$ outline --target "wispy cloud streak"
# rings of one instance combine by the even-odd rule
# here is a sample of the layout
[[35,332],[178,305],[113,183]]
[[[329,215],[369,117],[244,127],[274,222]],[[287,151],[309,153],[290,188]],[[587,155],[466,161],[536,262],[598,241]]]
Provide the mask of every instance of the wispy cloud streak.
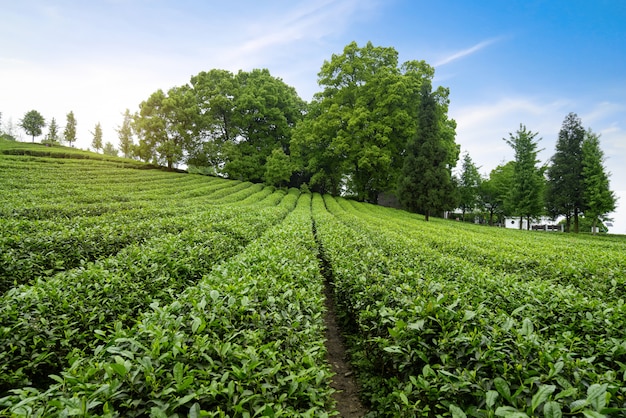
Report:
[[493,38],[481,42],[469,48],[459,51],[447,56],[435,63],[435,67],[442,66],[466,57],[475,53],[495,43],[501,39],[499,38]]

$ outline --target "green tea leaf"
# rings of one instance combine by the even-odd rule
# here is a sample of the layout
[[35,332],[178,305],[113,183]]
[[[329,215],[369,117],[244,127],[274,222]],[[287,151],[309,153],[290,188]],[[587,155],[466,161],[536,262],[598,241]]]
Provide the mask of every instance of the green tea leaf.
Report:
[[594,384],[590,386],[587,391],[587,402],[593,407],[595,411],[600,411],[605,408],[606,402],[606,393],[608,386],[606,383],[601,385],[599,384]]
[[520,331],[521,334],[526,336],[530,336],[534,331],[534,326],[531,319],[527,318],[525,318],[522,323],[522,327]]
[[585,417],[588,418],[607,418],[607,416],[598,412],[591,410],[583,410],[582,412]]
[[498,377],[494,379],[494,385],[499,394],[505,398],[508,401],[512,403],[510,388],[508,384],[503,378],[499,377]]
[[476,312],[471,310],[465,310],[463,321],[467,321],[472,319],[476,316]]
[[499,395],[497,391],[491,390],[486,393],[486,405],[490,410],[494,406],[497,399]]
[[189,411],[188,418],[199,418],[200,416],[201,410],[200,405],[196,402],[191,406]]
[[546,418],[562,418],[562,412],[559,403],[553,401],[547,402],[545,402],[543,410],[544,416]]
[[449,411],[451,412],[452,416],[452,418],[467,418],[466,414],[460,408],[456,406],[451,404],[449,407]]
[[126,368],[124,364],[116,363],[115,363],[110,364],[110,365],[114,372],[118,374],[120,377],[124,377],[125,376],[127,372]]
[[508,407],[498,407],[495,412],[496,415],[499,416],[506,418],[529,418],[527,414],[521,412],[515,408],[506,406]]
[[551,385],[541,385],[536,394],[532,397],[531,404],[531,410],[534,412],[539,406],[541,404],[546,401],[549,397],[555,390],[557,386]]

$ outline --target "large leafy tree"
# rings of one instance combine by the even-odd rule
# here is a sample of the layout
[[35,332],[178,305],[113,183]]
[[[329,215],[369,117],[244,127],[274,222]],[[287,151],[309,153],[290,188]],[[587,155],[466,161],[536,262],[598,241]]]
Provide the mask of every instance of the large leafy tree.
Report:
[[123,115],[123,121],[121,126],[117,129],[119,141],[119,146],[120,150],[125,158],[128,158],[132,156],[133,145],[132,130],[132,117],[130,113],[129,109],[126,109]]
[[584,203],[583,199],[582,144],[585,137],[585,130],[579,117],[574,113],[570,113],[565,118],[556,143],[556,150],[551,159],[551,164],[547,170],[547,178],[546,205],[549,213],[553,216],[563,215],[566,219],[566,230],[571,231],[571,220],[574,219],[574,232],[579,232],[579,215],[583,209]]
[[94,132],[92,132],[93,137],[92,142],[92,147],[97,151],[98,151],[103,148],[103,132],[100,124],[99,122],[95,125]]
[[42,128],[45,127],[45,119],[39,112],[35,110],[31,110],[26,113],[23,118],[19,123],[19,126],[22,127],[27,134],[32,136],[32,142],[34,142],[34,138],[42,134]]
[[581,150],[582,154],[583,196],[583,200],[585,209],[584,213],[585,217],[592,220],[594,235],[596,230],[598,220],[608,213],[614,210],[616,206],[616,199],[614,193],[610,190],[609,181],[609,176],[603,164],[604,158],[604,154],[600,147],[599,136],[590,130],[588,130],[583,141]]
[[256,69],[249,72],[241,71],[236,74],[223,70],[212,70],[208,72],[202,72],[192,78],[191,82],[197,100],[199,113],[198,128],[199,141],[194,149],[190,150],[189,163],[196,166],[210,166],[213,172],[223,174],[231,178],[253,181],[262,181],[265,176],[267,162],[275,149],[280,149],[289,158],[293,127],[302,119],[306,103],[299,98],[294,88],[289,86],[280,79],[272,76],[267,69]]
[[70,111],[66,116],[66,125],[64,129],[64,138],[69,144],[71,148],[72,143],[76,141],[76,130],[77,122],[75,117],[73,111]]
[[[539,139],[535,139],[538,134],[530,131],[521,123],[520,127],[515,134],[509,132],[509,138],[504,140],[512,147],[515,153],[515,160],[510,198],[512,210],[521,218],[525,217],[527,220],[527,228],[530,229],[530,219],[541,215],[544,207],[544,186],[543,169],[537,165],[540,162],[537,157],[539,151],[537,148]],[[519,223],[521,228],[522,222]]]
[[305,104],[299,97],[293,87],[289,86],[280,79],[272,76],[267,69],[256,69],[250,72],[241,71],[236,75],[235,80],[237,91],[234,102],[235,106],[233,116],[237,130],[238,136],[228,143],[226,149],[226,162],[223,170],[229,177],[243,180],[256,181],[262,181],[265,173],[265,164],[275,148],[281,148],[287,156],[290,152],[289,145],[293,129],[302,118]]
[[459,206],[462,212],[463,220],[465,220],[465,213],[468,211],[473,211],[477,205],[479,200],[479,192],[482,181],[478,168],[472,160],[470,155],[466,152],[464,155],[458,182],[459,200]]
[[399,199],[404,206],[411,211],[423,213],[427,222],[430,215],[451,208],[458,202],[454,202],[455,188],[452,180],[450,164],[450,149],[442,134],[436,95],[432,93],[431,81],[427,81],[422,84],[420,91],[420,104],[418,110],[418,120],[416,133],[408,145],[398,189]]
[[232,142],[239,136],[239,128],[235,116],[235,101],[238,91],[234,74],[225,70],[214,69],[207,72],[201,72],[191,78],[191,84],[197,100],[199,116],[198,123],[200,141],[195,149],[190,150],[189,163],[196,166],[208,167],[216,174],[220,173],[226,163],[225,144]]
[[393,48],[377,47],[369,43],[361,48],[354,42],[345,47],[342,54],[332,56],[329,61],[325,61],[318,75],[318,83],[324,90],[316,95],[307,115],[307,119],[296,131],[293,144],[294,152],[299,156],[314,188],[335,193],[344,185],[360,199],[375,202],[380,191],[394,190],[398,178],[407,141],[415,134],[416,114],[420,83],[433,77],[434,70],[423,61],[410,61],[399,68],[397,51]]
[[140,110],[134,115],[134,127],[139,137],[139,148],[141,152],[141,158],[145,160],[156,158],[158,162],[165,163],[170,170],[177,164],[184,161],[185,151],[193,147],[193,143],[196,139],[198,113],[196,98],[190,86],[184,85],[180,87],[173,87],[166,93],[161,90],[156,91],[145,101],[140,104]]

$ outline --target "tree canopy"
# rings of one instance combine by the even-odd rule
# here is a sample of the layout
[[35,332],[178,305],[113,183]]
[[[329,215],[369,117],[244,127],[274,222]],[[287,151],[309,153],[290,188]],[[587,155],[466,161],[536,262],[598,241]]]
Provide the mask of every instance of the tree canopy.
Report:
[[[300,98],[295,89],[265,69],[234,72],[218,69],[201,72],[191,77],[189,83],[153,92],[134,113],[127,109],[118,132],[119,148],[123,155],[173,168],[183,163],[204,173],[245,181],[262,182],[279,187],[302,187],[316,192],[346,195],[376,204],[381,193],[394,197],[409,210],[423,213],[427,218],[458,207],[464,215],[478,207],[486,211],[492,224],[494,216],[515,215],[529,219],[545,213],[565,216],[568,224],[574,218],[574,230],[578,230],[578,217],[581,213],[598,220],[615,207],[615,197],[608,188],[608,176],[604,169],[597,135],[585,131],[579,118],[572,112],[565,119],[546,174],[548,185],[544,181],[544,168],[538,166],[536,134],[521,124],[518,131],[504,140],[515,150],[515,160],[495,168],[487,179],[483,179],[469,154],[464,155],[459,178],[451,174],[459,159],[460,148],[456,141],[456,122],[448,116],[450,90],[444,86],[433,87],[435,69],[424,61],[412,60],[400,64],[395,48],[353,42],[323,63],[318,74],[319,90],[309,104]],[[36,111],[30,111],[19,124],[33,137],[40,135],[45,122]],[[73,112],[68,112],[63,138],[71,144],[76,140],[76,120]],[[103,148],[101,126],[96,124],[92,145],[97,151]],[[48,137],[54,140],[58,128],[53,118]],[[113,144],[107,142],[106,154],[114,154]]]
[[[325,61],[318,75],[318,83],[323,90],[316,94],[305,119],[295,130],[291,145],[299,163],[302,176],[316,191],[338,193],[343,188],[360,200],[376,202],[380,191],[396,191],[409,141],[416,134],[420,97],[420,86],[434,77],[434,69],[424,61],[410,61],[398,66],[398,52],[392,47],[376,47],[370,42],[361,48],[354,42],[345,47],[342,54],[332,56],[329,61]],[[439,88],[434,96],[440,127],[440,140],[454,142],[454,123],[447,120],[447,89]],[[458,157],[458,148],[453,143],[452,147],[457,151],[456,157],[449,155],[449,162],[454,166]]]
[[50,144],[51,145],[58,144],[59,142],[59,127],[54,117],[53,117],[50,122],[48,129],[48,132],[45,139],[46,143]]

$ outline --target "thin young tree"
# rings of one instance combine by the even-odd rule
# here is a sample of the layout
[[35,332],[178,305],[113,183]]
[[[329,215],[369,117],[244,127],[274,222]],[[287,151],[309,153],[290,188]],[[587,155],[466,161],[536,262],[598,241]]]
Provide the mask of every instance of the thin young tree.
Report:
[[101,149],[103,148],[103,134],[101,126],[99,122],[95,125],[95,129],[92,133],[93,137],[92,142],[92,146],[96,151],[97,152]]
[[474,210],[478,204],[479,198],[479,190],[482,179],[477,167],[472,160],[468,152],[466,152],[463,157],[462,166],[458,185],[460,202],[459,206],[462,212],[463,221],[465,221],[465,216],[466,212]]
[[119,148],[125,158],[129,158],[132,157],[133,144],[132,133],[132,117],[128,108],[124,113],[124,118],[122,124],[117,131],[120,145]]
[[66,117],[66,125],[64,129],[64,138],[69,144],[71,148],[72,142],[76,142],[76,128],[77,122],[74,115],[73,111],[70,111]]
[[585,218],[592,218],[592,230],[595,235],[598,221],[608,213],[614,210],[616,206],[616,198],[614,192],[610,190],[609,183],[609,175],[606,171],[603,163],[604,159],[604,154],[600,147],[599,136],[590,130],[587,130],[582,146],[582,160],[583,192],[584,212]]

